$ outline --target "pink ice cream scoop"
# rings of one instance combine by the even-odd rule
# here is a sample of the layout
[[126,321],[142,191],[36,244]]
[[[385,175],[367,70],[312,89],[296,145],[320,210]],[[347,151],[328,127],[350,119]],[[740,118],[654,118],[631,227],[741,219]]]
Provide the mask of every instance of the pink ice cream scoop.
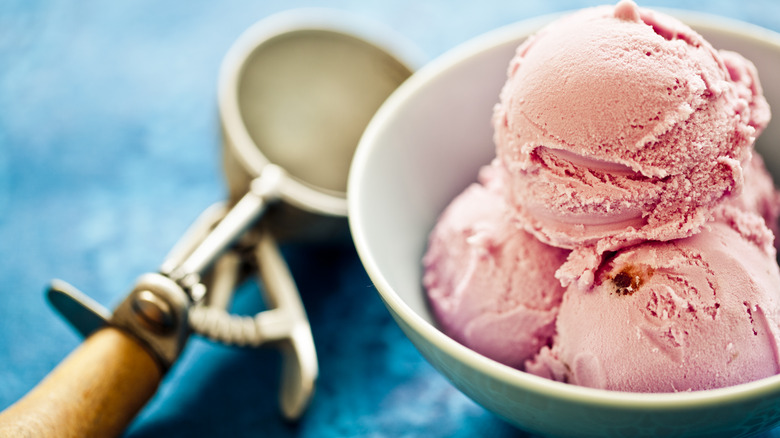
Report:
[[585,9],[550,24],[518,47],[493,116],[497,158],[482,170],[479,183],[472,184],[446,208],[432,232],[424,259],[424,284],[434,316],[444,332],[465,345],[504,364],[564,382],[619,391],[664,392],[717,388],[755,380],[780,373],[780,270],[775,259],[780,197],[753,143],[771,118],[754,66],[735,52],[717,51],[686,25],[668,16],[638,8],[633,2],[624,0],[616,5]]
[[742,212],[755,220],[742,220],[754,224],[738,232],[728,224],[720,222],[709,223],[697,236],[665,242],[648,242],[621,250],[598,270],[593,288],[587,292],[573,287],[566,290],[557,321],[557,333],[552,348],[545,347],[537,358],[527,365],[528,372],[584,386],[614,390],[641,392],[667,392],[708,389],[738,384],[774,375],[780,371],[780,294],[778,290],[780,276],[770,234],[758,216]]
[[568,251],[546,245],[524,231],[509,216],[500,180],[493,167],[484,167],[481,178],[484,184],[473,183],[447,207],[430,236],[429,247],[423,261],[425,269],[423,282],[428,292],[431,308],[442,330],[457,341],[486,356],[508,365],[518,367],[538,353],[542,346],[548,344],[553,334],[557,311],[564,289],[554,277],[554,272],[566,259]]
[[576,280],[587,286],[593,278],[580,274],[597,266],[603,253],[649,239],[668,240],[695,235],[724,198],[740,192],[743,184],[743,166],[749,158],[754,140],[769,121],[769,110],[752,64],[736,53],[718,51],[686,25],[669,16],[637,7],[633,2],[624,0],[616,5],[585,9],[552,23],[522,44],[510,64],[507,79],[494,113],[495,140],[498,160],[508,173],[508,202],[525,229],[547,244],[576,250],[573,262],[558,275],[565,284]]

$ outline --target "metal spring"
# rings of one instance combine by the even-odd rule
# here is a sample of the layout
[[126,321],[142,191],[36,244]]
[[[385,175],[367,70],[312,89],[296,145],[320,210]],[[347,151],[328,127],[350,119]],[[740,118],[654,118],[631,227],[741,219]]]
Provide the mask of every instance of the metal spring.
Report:
[[189,322],[194,331],[215,341],[231,345],[257,347],[265,342],[266,338],[260,330],[255,317],[234,315],[228,314],[224,309],[202,306],[193,306],[189,312]]

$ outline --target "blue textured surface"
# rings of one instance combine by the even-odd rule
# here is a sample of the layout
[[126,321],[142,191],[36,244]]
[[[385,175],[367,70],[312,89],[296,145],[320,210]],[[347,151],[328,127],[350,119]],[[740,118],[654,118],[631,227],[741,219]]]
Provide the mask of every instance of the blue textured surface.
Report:
[[[26,393],[81,341],[46,304],[42,290],[51,278],[64,278],[112,308],[143,272],[153,271],[190,222],[206,207],[226,196],[220,168],[219,133],[215,101],[217,73],[223,55],[238,35],[257,20],[281,10],[304,6],[329,6],[385,23],[416,43],[431,58],[472,37],[499,26],[541,14],[597,4],[583,1],[386,1],[204,1],[4,0],[0,5],[0,300],[0,410]],[[276,398],[279,361],[276,351],[226,348],[195,337],[154,398],[128,430],[126,436],[269,436],[337,437],[356,436],[523,436],[460,394],[422,359],[389,317],[352,249],[299,246],[284,248],[311,320],[320,361],[318,389],[308,412],[296,426],[284,423],[278,415]],[[675,7],[709,12],[748,21],[780,32],[780,4],[772,0],[642,2],[643,6]],[[238,298],[241,311],[251,312],[261,304],[252,294]]]

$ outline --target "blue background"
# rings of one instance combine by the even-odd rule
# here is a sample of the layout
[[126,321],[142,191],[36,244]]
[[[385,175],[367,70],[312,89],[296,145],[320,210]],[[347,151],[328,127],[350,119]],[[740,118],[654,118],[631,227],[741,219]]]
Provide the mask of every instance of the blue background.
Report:
[[[216,107],[216,80],[221,59],[235,39],[254,22],[280,10],[306,6],[331,7],[386,24],[418,45],[430,59],[468,39],[499,26],[542,14],[599,4],[581,1],[361,1],[51,0],[3,0],[0,4],[0,390],[0,410],[24,395],[80,342],[79,337],[47,305],[42,291],[51,278],[64,278],[110,308],[128,292],[139,274],[155,270],[168,250],[203,209],[227,195],[221,171],[219,130]],[[276,350],[228,348],[194,337],[154,398],[125,434],[130,437],[189,436],[345,437],[350,436],[524,436],[463,396],[425,362],[390,319],[351,246],[285,246],[285,250],[311,320],[320,362],[318,388],[307,414],[295,425],[280,420],[277,405],[279,359]],[[780,31],[780,4],[773,0],[640,2],[641,6],[665,6],[704,11],[739,19]],[[251,313],[262,305],[257,295],[247,290],[238,296],[237,309]]]

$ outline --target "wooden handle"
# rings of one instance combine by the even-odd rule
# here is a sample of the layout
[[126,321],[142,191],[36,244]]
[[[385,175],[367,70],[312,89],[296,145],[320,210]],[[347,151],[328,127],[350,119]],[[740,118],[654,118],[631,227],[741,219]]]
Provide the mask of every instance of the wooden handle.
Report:
[[120,435],[139,411],[155,392],[162,377],[162,372],[150,354],[134,339],[127,334],[115,328],[103,328],[89,337],[28,394],[0,414],[0,437],[111,437]]

